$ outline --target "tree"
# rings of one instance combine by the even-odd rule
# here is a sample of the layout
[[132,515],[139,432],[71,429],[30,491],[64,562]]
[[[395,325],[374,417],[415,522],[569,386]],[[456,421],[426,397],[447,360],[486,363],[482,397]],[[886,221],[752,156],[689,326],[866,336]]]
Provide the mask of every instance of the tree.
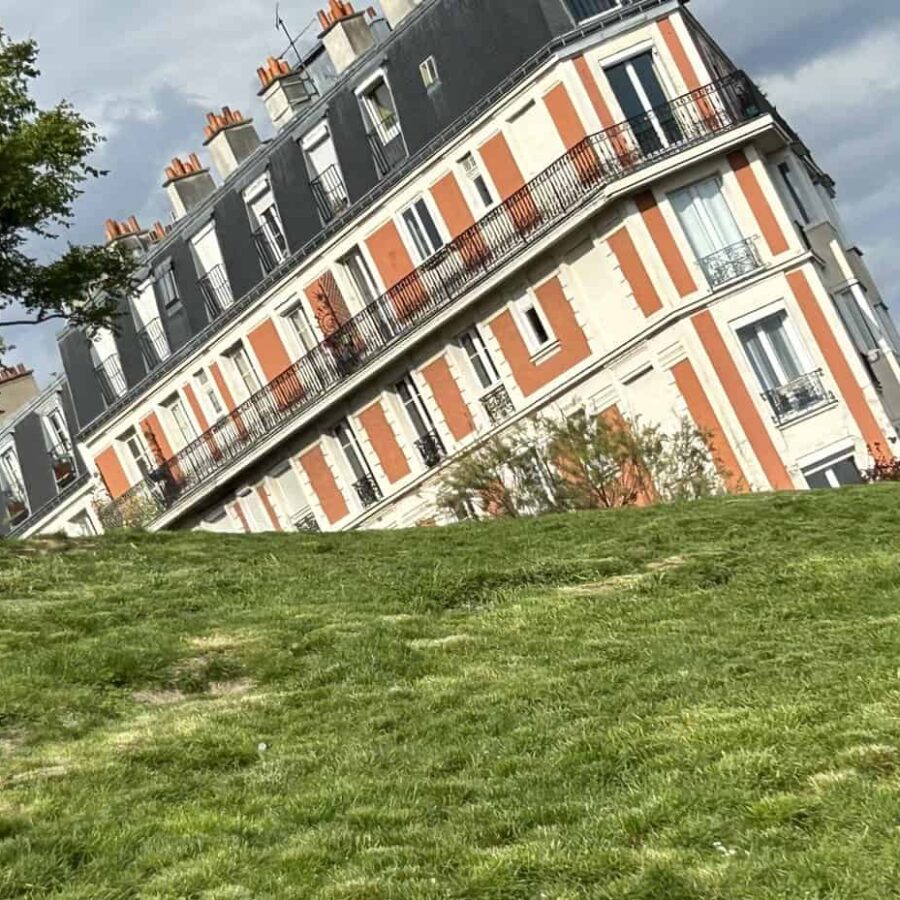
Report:
[[[92,125],[64,100],[52,109],[41,110],[30,95],[31,82],[38,77],[36,42],[13,42],[0,28],[0,328],[37,324],[57,318],[92,331],[115,322],[116,297],[132,290],[136,262],[127,250],[96,245],[68,245],[64,251],[48,262],[40,262],[33,253],[34,244],[58,237],[59,230],[71,227],[73,202],[81,195],[84,182],[107,174],[91,165],[89,159],[102,140]],[[0,330],[0,353],[3,344]]]

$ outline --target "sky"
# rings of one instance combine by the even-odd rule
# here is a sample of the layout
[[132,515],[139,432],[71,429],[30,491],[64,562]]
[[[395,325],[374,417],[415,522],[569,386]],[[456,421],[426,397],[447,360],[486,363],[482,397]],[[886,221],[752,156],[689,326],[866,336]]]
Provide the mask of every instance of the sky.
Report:
[[[76,206],[76,221],[65,237],[78,243],[102,241],[104,220],[136,214],[144,226],[169,218],[169,204],[161,187],[163,169],[172,157],[201,149],[205,113],[228,105],[254,117],[262,135],[272,133],[265,111],[257,97],[256,69],[269,55],[283,52],[287,39],[275,29],[275,0],[0,0],[0,26],[15,39],[32,37],[39,42],[41,76],[34,93],[45,107],[65,97],[95,124],[106,139],[95,162],[110,174],[89,186]],[[808,144],[820,165],[837,180],[838,201],[851,237],[863,251],[884,294],[900,314],[900,164],[900,28],[900,3],[890,0],[692,0],[690,8],[736,63],[758,81]],[[28,363],[43,383],[60,368],[55,341],[58,323],[41,327],[4,330],[4,338],[16,348],[5,361]],[[325,0],[280,0],[281,15],[294,35],[305,30]]]

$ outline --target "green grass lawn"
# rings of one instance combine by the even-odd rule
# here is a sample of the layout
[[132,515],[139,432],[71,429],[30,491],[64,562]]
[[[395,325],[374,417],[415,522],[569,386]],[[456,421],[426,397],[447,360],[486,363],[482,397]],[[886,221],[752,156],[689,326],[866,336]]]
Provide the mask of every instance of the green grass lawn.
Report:
[[696,898],[890,898],[900,893],[900,488],[886,487],[806,495],[725,499],[674,508],[574,515],[412,532],[318,536],[117,535],[91,542],[0,544],[0,898],[267,900],[271,898],[484,898],[684,900]]

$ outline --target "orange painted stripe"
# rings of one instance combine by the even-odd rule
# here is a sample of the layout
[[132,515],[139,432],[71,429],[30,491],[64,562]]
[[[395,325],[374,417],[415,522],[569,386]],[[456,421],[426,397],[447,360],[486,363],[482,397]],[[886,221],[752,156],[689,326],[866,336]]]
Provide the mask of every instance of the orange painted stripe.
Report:
[[257,493],[262,504],[273,526],[276,531],[283,531],[283,530],[276,512],[271,502],[268,492],[264,486],[261,485],[257,487]]
[[735,363],[726,346],[711,313],[704,311],[693,318],[694,327],[702,343],[749,442],[761,465],[772,488],[776,490],[793,490],[794,486],[789,474],[772,440]]
[[558,280],[555,276],[537,288],[535,292],[542,309],[560,346],[558,351],[540,363],[534,363],[529,350],[511,313],[507,310],[491,322],[492,330],[524,396],[529,396],[562,375],[590,355],[590,347]]
[[336,280],[330,271],[327,271],[304,289],[317,323],[325,336],[331,335],[351,318],[350,313]]
[[685,401],[695,425],[709,436],[710,448],[716,466],[724,480],[729,491],[736,493],[747,492],[749,488],[740,464],[691,362],[684,360],[674,366],[672,370],[677,386]]
[[598,86],[586,57],[582,56],[574,60],[575,67],[588,95],[590,101],[604,130],[611,128],[616,124],[613,116]]
[[645,316],[649,316],[662,309],[662,303],[654,285],[638,253],[626,226],[608,238],[609,246],[614,254],[638,304]]
[[790,273],[787,277],[792,291],[844,400],[873,455],[890,459],[894,455],[890,452],[887,438],[877,420],[828,322],[804,272],[799,270]]
[[697,285],[662,213],[652,191],[647,190],[634,198],[645,224],[675,287],[681,297],[686,297],[697,290]]
[[114,500],[128,491],[131,486],[117,453],[115,447],[110,447],[99,454],[95,459],[95,464],[110,496]]
[[746,155],[741,150],[728,154],[728,161],[736,175],[741,188],[772,254],[777,256],[789,250],[789,244],[766,197]]
[[392,304],[398,315],[403,318],[420,308],[425,298],[425,290],[417,275],[413,275],[414,264],[401,238],[395,223],[391,220],[369,237],[366,242],[385,285],[387,285]]
[[358,418],[367,434],[388,479],[392,484],[401,480],[410,474],[411,470],[407,459],[388,420],[382,404],[377,402],[359,414]]
[[228,411],[233,412],[237,405],[227,383],[222,374],[218,363],[213,363],[210,367],[210,372]]
[[191,384],[187,382],[183,387],[184,394],[202,432],[208,431],[210,425],[206,416]]
[[503,133],[498,133],[481,146],[480,153],[483,161],[504,201],[521,189],[526,182]]
[[156,414],[152,413],[141,421],[140,425],[158,465],[162,465],[175,455]]
[[240,502],[236,500],[232,507],[245,533],[251,533],[251,529],[247,518]]
[[465,232],[475,224],[475,219],[453,172],[449,172],[431,187],[431,193],[453,240]]
[[286,349],[277,331],[274,321],[268,319],[248,334],[248,340],[254,351],[267,381],[271,382],[290,367],[291,361]]
[[692,92],[700,89],[702,84],[681,40],[674,27],[670,17],[660,20],[657,24],[666,45],[689,91]]
[[587,136],[587,132],[564,83],[558,83],[544,97],[544,102],[565,146],[568,151],[583,141]]
[[460,441],[475,430],[474,421],[462,395],[458,384],[451,371],[446,357],[442,356],[422,369],[422,374],[429,386],[449,429],[455,440]]
[[330,523],[334,524],[348,515],[349,508],[320,447],[315,447],[300,457],[300,462],[309,479],[311,484]]

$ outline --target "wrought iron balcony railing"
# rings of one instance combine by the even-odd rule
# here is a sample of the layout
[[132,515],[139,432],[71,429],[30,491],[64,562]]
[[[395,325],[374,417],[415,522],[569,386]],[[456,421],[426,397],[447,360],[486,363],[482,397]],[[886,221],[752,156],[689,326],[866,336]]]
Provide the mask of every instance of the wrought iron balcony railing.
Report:
[[148,373],[154,369],[170,356],[171,352],[166,334],[162,325],[161,319],[157,317],[149,322],[137,331],[137,338]]
[[367,133],[368,140],[379,178],[384,178],[407,158],[408,154],[404,139],[396,117],[391,116],[382,121],[380,129],[371,128]]
[[440,437],[436,432],[432,431],[427,433],[416,440],[415,445],[426,467],[433,468],[437,466],[447,456],[445,447]]
[[330,166],[316,178],[310,181],[310,185],[322,222],[326,224],[349,207],[349,197],[341,175],[336,166]]
[[48,449],[57,489],[65,488],[74,481],[78,474],[74,455],[70,446],[62,444],[56,444]]
[[210,321],[216,319],[227,308],[233,304],[233,296],[229,281],[222,265],[217,264],[198,280],[207,313]]
[[127,383],[122,370],[120,360],[116,354],[107,358],[95,366],[95,372],[104,400],[108,405],[112,405],[121,397],[125,395],[128,389]]
[[382,499],[383,495],[381,490],[373,476],[367,475],[354,483],[353,487],[362,504],[366,509],[378,503]]
[[620,0],[566,0],[566,3],[577,22],[582,22],[618,7],[622,5]]
[[352,375],[359,372],[441,310],[450,305],[598,195],[605,187],[626,175],[728,131],[768,111],[753,83],[739,72],[666,104],[664,118],[677,123],[678,141],[650,148],[636,137],[629,121],[586,138],[420,267],[401,280],[184,449],[163,464],[160,476],[168,489],[158,490],[159,480],[140,482],[115,503],[132,510],[139,507],[147,511],[146,525],[199,487],[221,470],[250,452],[261,440],[302,413]]
[[501,384],[481,398],[481,403],[491,423],[496,425],[513,415],[515,408],[513,403],[505,386]]
[[771,406],[776,424],[783,425],[817,408],[828,404],[834,401],[834,395],[824,387],[821,369],[797,378],[786,384],[765,392],[763,396]]
[[311,511],[307,513],[298,515],[294,521],[294,526],[297,531],[312,533],[318,533],[321,529],[315,516]]
[[280,226],[265,219],[253,232],[253,237],[261,267],[265,275],[273,271],[287,257],[287,244],[285,236]]
[[762,261],[757,250],[755,238],[747,238],[737,243],[719,250],[700,260],[700,264],[711,287],[716,288],[748,276],[762,268]]

